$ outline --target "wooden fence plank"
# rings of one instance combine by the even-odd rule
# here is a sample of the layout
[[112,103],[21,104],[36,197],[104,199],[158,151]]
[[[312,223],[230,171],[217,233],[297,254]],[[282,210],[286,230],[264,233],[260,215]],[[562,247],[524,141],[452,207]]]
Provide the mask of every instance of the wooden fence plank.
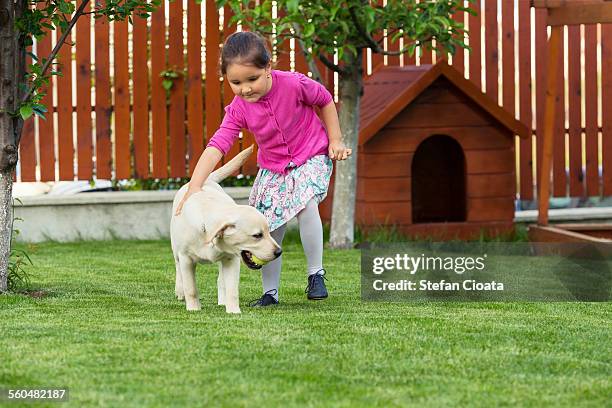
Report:
[[[280,70],[288,71],[290,70],[291,60],[290,51],[291,53],[290,43],[290,39],[285,39],[276,47],[276,68]],[[279,10],[278,15],[279,18],[283,18],[287,13],[283,10]]]
[[[40,175],[41,181],[54,181],[55,179],[54,123],[53,89],[54,78],[51,78],[48,86],[44,86],[42,91],[45,95],[42,99],[41,103],[47,107],[48,111],[45,115],[46,120],[38,118],[39,138],[39,157]],[[47,57],[51,52],[51,34],[47,33],[43,38],[38,41],[37,48],[37,52],[41,59]]]
[[193,0],[189,0],[188,5],[188,78],[187,82],[188,102],[188,123],[189,157],[189,175],[193,174],[195,167],[203,149],[203,140],[204,136],[203,117],[201,60],[201,5]]
[[497,15],[497,1],[484,1],[485,32],[485,64],[486,94],[494,101],[498,103],[498,80],[499,68],[498,32]]
[[167,138],[168,126],[166,106],[166,93],[162,85],[161,72],[166,69],[165,9],[165,4],[163,1],[160,6],[151,16],[151,100],[152,122],[152,176],[156,178],[163,178],[168,177],[168,155]]
[[[415,50],[411,56],[408,52],[404,53],[404,66],[412,66],[416,65],[416,59],[417,51]],[[412,40],[405,36],[404,41],[404,45],[405,45]],[[373,64],[372,62],[372,66],[374,66]]]
[[19,181],[26,182],[36,181],[36,160],[35,137],[35,119],[32,117],[24,121],[19,147],[19,164],[20,176]]
[[597,75],[597,29],[596,25],[588,25],[584,27],[585,81],[584,97],[585,101],[585,132],[586,164],[586,180],[587,196],[593,196],[600,195],[599,159],[597,115],[598,94]]
[[477,13],[476,15],[470,14],[468,19],[469,25],[469,44],[471,48],[471,52],[469,54],[469,78],[480,90],[482,85],[481,74],[481,0],[475,0],[471,5],[471,9]]
[[433,62],[432,54],[432,50],[428,50],[426,46],[419,46],[418,49],[420,61],[420,65],[432,64]]
[[183,11],[182,2],[175,1],[170,3],[169,8],[169,32],[168,39],[170,46],[168,49],[168,66],[179,75],[173,82],[173,86],[170,92],[169,126],[170,146],[170,177],[184,177],[186,174],[186,169],[185,118],[185,79],[183,75],[184,64],[183,53]]
[[557,79],[563,67],[556,64],[559,54],[561,54],[563,46],[563,27],[558,26],[552,28],[551,35],[547,49],[546,61],[548,62],[547,71],[543,127],[542,131],[543,135],[543,141],[541,171],[542,176],[539,181],[538,192],[538,225],[543,226],[548,225],[548,214],[550,191],[550,171],[552,167],[554,140],[554,127],[555,123],[554,119],[556,106],[555,99],[559,92]]
[[610,112],[612,112],[612,24],[601,24],[601,50],[602,108],[603,119],[602,128],[602,136],[603,178],[603,196],[612,195],[612,121],[610,118]]
[[133,34],[133,147],[133,161],[134,159],[133,171],[134,177],[141,179],[150,177],[149,164],[149,71],[148,64],[143,62],[147,61],[148,46],[147,19],[139,17],[134,17]]
[[206,51],[205,74],[205,96],[206,138],[208,142],[218,128],[221,122],[221,85],[218,72],[220,36],[219,25],[219,13],[214,0],[206,0],[206,36],[205,41]]
[[384,66],[384,55],[380,53],[372,52],[371,53],[371,66],[372,72],[374,72],[381,67]]
[[[244,175],[256,175],[258,170],[257,163],[257,151],[256,147],[252,154],[247,159],[241,168],[240,173]],[[242,137],[240,141],[240,150],[247,148],[252,145],[256,146],[254,134],[245,129],[242,132]],[[271,36],[267,36],[266,39],[268,49],[273,52],[273,44],[274,38]],[[290,55],[283,52],[281,58],[285,61],[281,61],[285,64],[290,64]],[[279,46],[280,50],[285,51],[288,47],[289,43],[288,39]]]
[[[76,24],[76,58],[77,70],[76,74],[77,78],[76,100],[77,126],[77,157],[78,165],[77,176],[79,180],[90,180],[93,176],[93,159],[92,116],[91,89],[92,83],[91,60],[91,16],[86,14],[80,17]],[[86,6],[84,11],[89,12],[91,8],[91,3]]]
[[279,70],[288,71],[290,70],[291,61],[290,58],[290,47],[289,40],[284,40],[277,48],[277,52],[276,57],[277,59],[274,68]]
[[57,77],[57,91],[58,134],[58,146],[59,176],[60,180],[72,180],[74,177],[74,151],[73,136],[72,115],[73,111],[72,96],[72,53],[71,38],[70,35],[62,46],[58,54],[58,60],[62,75]]
[[308,67],[308,64],[301,47],[297,41],[295,43],[295,71],[300,72],[304,74],[306,74],[310,71]]
[[581,95],[580,54],[581,50],[580,43],[580,26],[570,26],[568,29],[568,78],[569,92],[568,96],[569,114],[569,188],[570,196],[584,196],[582,166],[582,147],[581,114]]
[[[387,30],[386,47],[387,52],[396,52],[400,50],[400,43],[399,38],[393,42],[392,38],[397,32],[393,30]],[[400,66],[400,56],[387,56],[387,66]]]
[[[24,121],[19,147],[19,170],[20,174],[19,181],[24,182],[36,181],[36,159],[35,136],[35,117],[31,117]],[[26,57],[26,67],[32,63],[32,59],[28,54]],[[28,47],[28,52],[31,52],[32,47]]]
[[515,58],[514,47],[515,42],[514,33],[514,0],[503,0],[502,5],[502,48],[503,68],[502,72],[503,92],[503,106],[508,113],[515,114],[515,70],[514,56]]
[[[455,53],[452,57],[452,66],[457,70],[464,76],[465,70],[465,61],[464,54],[465,50],[461,47],[457,47]],[[465,12],[458,12],[453,15],[453,19],[459,23],[463,24],[465,28]]]
[[[290,44],[289,40],[285,40],[280,44],[276,51],[278,60],[276,60],[282,64],[284,70],[290,70],[290,64]],[[258,171],[257,162],[257,148],[255,148],[252,154],[247,159],[241,168],[240,173],[244,175],[256,175]],[[252,145],[256,145],[254,134],[245,129],[242,133],[242,138],[240,142],[241,149],[245,149]],[[273,46],[274,42],[274,38],[271,36],[266,37],[267,45],[272,52],[274,52]],[[283,10],[280,11],[279,16],[283,14]],[[280,69],[277,63],[275,67]]]
[[[235,23],[230,23],[230,19],[234,15],[229,6],[224,6],[224,25],[223,34],[225,39],[230,35],[235,32],[236,32],[237,28]],[[232,101],[235,95],[234,95],[228,82],[225,79],[223,82],[223,100],[224,106],[229,105]],[[232,158],[241,151],[241,144],[238,139],[231,147],[227,154],[225,155],[224,160],[225,163]]]
[[[519,59],[518,63],[519,75],[520,115],[520,120],[532,130],[532,100],[531,63],[531,30],[530,7],[528,2],[519,2],[519,13],[518,17],[519,29]],[[533,171],[532,148],[532,139],[531,134],[528,138],[520,140],[520,196],[522,200],[533,200]]]
[[100,179],[110,179],[112,175],[111,170],[112,166],[111,141],[111,101],[110,78],[109,31],[109,23],[104,19],[97,19],[95,22],[95,82],[96,86],[95,101],[96,125],[96,177]]
[[[565,115],[564,68],[565,50],[563,37],[561,38],[560,51],[558,54],[556,63],[559,68],[556,87],[557,91],[557,97],[555,100],[555,115],[553,139],[553,183],[551,191],[554,197],[565,197],[567,194],[567,179],[565,157],[566,150],[565,141]],[[550,70],[548,68],[547,75]]]
[[[372,52],[371,55],[371,66],[372,72],[374,72],[381,67],[384,66],[384,56],[381,54]],[[382,0],[376,0],[375,2],[377,7],[384,7],[384,1]],[[378,35],[377,35],[375,39],[376,41],[380,41],[384,37],[382,33]]]
[[542,160],[542,153],[544,108],[546,81],[546,61],[547,49],[546,10],[538,9],[535,12],[535,20],[534,24],[535,36],[535,64],[536,70],[535,75],[536,97],[535,101],[536,129],[536,155],[537,159],[536,176],[537,183],[540,183],[540,171]]
[[130,177],[130,159],[131,155],[130,148],[130,103],[128,57],[128,21],[114,21],[113,33],[114,39],[114,118],[113,122],[114,126],[115,176],[118,179],[126,179]]
[[[330,92],[330,93],[334,94],[334,72],[329,69],[321,62],[317,59],[315,61],[317,68],[318,68],[322,78],[321,78],[323,83]],[[366,68],[364,65],[364,73],[366,72]]]

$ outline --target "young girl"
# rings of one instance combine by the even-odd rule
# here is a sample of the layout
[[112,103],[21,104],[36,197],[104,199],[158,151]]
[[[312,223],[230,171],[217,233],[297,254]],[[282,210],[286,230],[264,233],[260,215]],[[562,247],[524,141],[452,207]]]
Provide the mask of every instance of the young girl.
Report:
[[[322,225],[317,206],[325,198],[332,170],[332,159],[345,161],[352,153],[342,143],[337,113],[332,97],[325,87],[302,74],[271,69],[271,58],[262,36],[251,32],[237,32],[227,38],[221,53],[221,71],[236,96],[226,108],[221,126],[209,141],[195,168],[188,191],[177,208],[176,215],[180,213],[185,201],[202,186],[223,155],[227,153],[243,128],[253,132],[258,146],[258,164],[260,168],[249,198],[249,204],[257,208],[268,220],[272,237],[281,245],[288,221],[297,215],[301,240],[308,263],[308,284],[306,291],[308,299],[316,300],[328,297],[323,277],[325,273],[322,265],[323,243]],[[262,268],[263,296],[251,306],[267,306],[277,304],[282,255]],[[322,123],[315,111],[314,106],[320,107]]]

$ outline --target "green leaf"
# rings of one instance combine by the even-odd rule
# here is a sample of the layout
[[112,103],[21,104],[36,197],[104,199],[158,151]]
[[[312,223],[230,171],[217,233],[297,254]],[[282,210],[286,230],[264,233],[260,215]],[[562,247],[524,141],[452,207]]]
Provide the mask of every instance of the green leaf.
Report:
[[336,4],[336,5],[332,7],[331,12],[330,21],[332,21],[335,19],[338,12],[341,6],[341,4]]
[[167,91],[171,90],[171,89],[173,86],[173,81],[171,80],[163,80],[162,83],[163,88]]
[[313,35],[315,31],[315,27],[314,24],[310,23],[307,23],[304,27],[302,34],[305,37],[309,37]]
[[22,107],[21,105],[19,112],[24,121],[25,120],[32,116],[33,112],[33,110],[32,106],[28,105],[23,105]]
[[297,13],[299,8],[299,0],[288,0],[287,3],[287,8],[290,13],[293,14]]
[[66,14],[71,13],[71,3],[69,3],[61,0],[57,2],[57,4],[59,12]]
[[39,104],[34,104],[32,105],[34,112],[38,112],[45,113],[48,111],[45,105]]

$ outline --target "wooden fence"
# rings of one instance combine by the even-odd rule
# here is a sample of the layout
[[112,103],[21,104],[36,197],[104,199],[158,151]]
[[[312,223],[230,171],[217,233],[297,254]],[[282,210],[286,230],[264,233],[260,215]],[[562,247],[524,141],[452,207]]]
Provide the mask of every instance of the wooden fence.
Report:
[[[217,72],[218,57],[224,37],[240,28],[228,25],[230,10],[216,10],[214,0],[206,0],[199,5],[193,0],[178,1],[167,2],[147,20],[135,18],[133,26],[123,22],[109,23],[84,16],[78,22],[72,38],[76,45],[65,44],[60,55],[63,77],[55,77],[43,102],[51,109],[46,120],[29,120],[24,128],[17,177],[19,181],[29,181],[184,177],[190,174],[201,151],[220,123],[224,107],[234,96]],[[531,9],[528,0],[479,0],[475,4],[479,16],[461,14],[456,16],[470,31],[469,42],[472,52],[461,52],[449,58],[450,63],[518,118],[534,129],[532,139],[517,141],[517,169],[520,198],[528,200],[534,198],[536,171],[541,144],[541,134],[547,66],[545,61],[547,33],[544,11]],[[558,62],[564,68],[558,84],[566,91],[557,103],[552,192],[555,197],[612,195],[612,24],[565,27],[564,51]],[[378,65],[430,64],[442,56],[420,51],[415,56],[387,57],[369,54],[364,56],[364,68],[368,74]],[[299,49],[289,40],[275,54],[277,69],[308,72],[307,64]],[[41,56],[48,55],[56,37],[51,34],[36,44],[35,53]],[[245,132],[229,154],[233,155],[253,142],[253,136]],[[320,70],[329,89],[334,92],[337,79],[321,65]],[[179,73],[168,93],[162,86],[162,75]],[[243,168],[244,174],[255,174],[257,169],[254,156]],[[403,45],[401,41],[384,43],[387,50],[396,50]]]

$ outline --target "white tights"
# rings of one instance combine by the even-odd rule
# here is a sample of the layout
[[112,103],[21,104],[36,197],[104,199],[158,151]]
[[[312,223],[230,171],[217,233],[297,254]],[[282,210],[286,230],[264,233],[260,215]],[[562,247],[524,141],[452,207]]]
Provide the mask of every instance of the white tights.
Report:
[[[317,203],[313,198],[307,204],[305,208],[297,214],[301,242],[306,256],[308,267],[308,276],[319,272],[322,268],[323,242],[323,231]],[[282,260],[282,255],[262,268],[262,281],[264,294],[269,291],[278,301],[278,293]],[[286,228],[286,223],[270,233],[272,236],[281,247]]]

